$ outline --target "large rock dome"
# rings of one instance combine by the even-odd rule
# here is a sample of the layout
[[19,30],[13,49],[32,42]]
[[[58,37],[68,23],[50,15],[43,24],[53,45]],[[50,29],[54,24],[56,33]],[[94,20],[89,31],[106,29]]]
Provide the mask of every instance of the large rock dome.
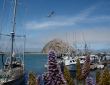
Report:
[[74,50],[71,45],[70,45],[67,43],[66,43],[59,39],[56,39],[52,40],[45,45],[42,51],[42,53],[49,53],[47,52],[51,49],[56,51],[56,53],[60,53],[67,52],[69,50],[71,52]]

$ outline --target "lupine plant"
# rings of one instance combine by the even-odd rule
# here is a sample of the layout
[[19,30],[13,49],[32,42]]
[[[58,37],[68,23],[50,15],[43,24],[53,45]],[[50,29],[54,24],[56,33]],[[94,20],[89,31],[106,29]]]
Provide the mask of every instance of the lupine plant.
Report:
[[73,80],[70,76],[70,74],[68,69],[65,65],[64,68],[64,77],[67,83],[67,85],[74,85],[74,81]]
[[40,75],[38,75],[36,79],[36,85],[40,85]]
[[82,72],[83,78],[86,78],[90,71],[90,55],[87,55],[85,59],[84,64],[82,68]]
[[43,72],[45,73],[42,75],[44,83],[44,85],[67,85],[63,75],[61,71],[60,65],[59,67],[57,60],[56,59],[56,52],[54,50],[50,50],[48,53],[48,57],[47,66],[48,64],[47,72]]
[[96,71],[96,84],[100,83],[99,82],[100,76],[100,70],[98,68]]
[[110,78],[109,69],[107,65],[104,70],[102,75],[101,76],[99,81],[100,81],[98,85],[110,85]]
[[81,81],[83,77],[82,74],[82,69],[81,68],[79,59],[77,59],[76,66],[76,79],[80,81],[80,79]]
[[34,72],[32,71],[30,71],[28,75],[28,83],[26,84],[31,85],[36,85],[36,78],[35,80]]
[[86,80],[86,85],[95,85],[93,81],[93,78],[91,77],[87,77]]

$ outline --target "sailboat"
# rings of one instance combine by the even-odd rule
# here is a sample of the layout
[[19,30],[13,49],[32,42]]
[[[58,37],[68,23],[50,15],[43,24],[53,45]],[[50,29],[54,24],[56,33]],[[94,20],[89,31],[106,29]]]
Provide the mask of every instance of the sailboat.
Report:
[[[0,70],[0,85],[19,85],[24,81],[25,77],[25,68],[24,59],[25,53],[24,55],[25,48],[25,44],[26,36],[24,35],[16,35],[14,29],[15,29],[15,25],[16,21],[15,23],[16,18],[16,14],[17,0],[13,0],[15,1],[11,3],[14,5],[13,18],[12,29],[11,34],[4,34],[0,33],[0,35],[10,36],[11,37],[10,54],[6,59],[5,64],[4,62],[4,58],[3,60],[5,53],[2,52],[0,55],[2,55],[2,68]],[[22,54],[23,52],[23,57],[20,56],[22,55],[16,56],[15,55],[14,50],[14,46],[15,36],[18,37],[23,37],[24,41],[23,42],[23,50]],[[4,0],[7,1],[9,0]]]

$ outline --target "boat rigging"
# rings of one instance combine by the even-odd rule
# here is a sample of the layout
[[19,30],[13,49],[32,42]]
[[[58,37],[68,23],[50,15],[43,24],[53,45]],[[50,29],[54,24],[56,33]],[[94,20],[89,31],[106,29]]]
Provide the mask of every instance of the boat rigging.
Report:
[[[14,0],[14,2],[12,2],[8,0],[4,0],[4,2],[7,1],[11,3],[11,5],[12,3],[14,7],[13,12],[12,27],[11,32],[10,34],[6,34],[0,33],[0,35],[9,36],[11,37],[11,44],[10,51],[10,55],[7,56],[10,56],[6,58],[6,62],[4,63],[2,67],[4,68],[0,69],[0,85],[20,85],[23,81],[25,77],[25,68],[24,59],[25,53],[24,55],[25,49],[26,35],[21,35],[15,34],[15,26],[16,22],[17,4],[21,4],[23,3],[18,3],[17,0]],[[20,54],[19,56],[14,54],[16,54],[14,51],[14,47],[15,37],[22,37],[24,38],[23,45],[24,45],[23,50],[23,56],[22,58]],[[4,54],[2,57],[3,59]],[[2,19],[1,21],[3,21]],[[4,7],[3,8],[4,10]]]

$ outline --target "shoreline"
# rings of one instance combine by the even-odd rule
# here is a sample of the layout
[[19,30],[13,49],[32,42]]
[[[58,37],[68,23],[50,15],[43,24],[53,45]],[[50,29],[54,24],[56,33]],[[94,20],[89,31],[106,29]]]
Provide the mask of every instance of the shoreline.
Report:
[[[24,54],[46,54],[48,53],[44,53],[36,52],[25,52]],[[0,54],[10,54],[10,52],[0,52]],[[21,52],[16,53],[15,51],[15,54],[23,54],[22,52]]]
[[[48,54],[46,53],[24,53],[27,54]],[[23,54],[21,53],[16,53],[19,54]]]

